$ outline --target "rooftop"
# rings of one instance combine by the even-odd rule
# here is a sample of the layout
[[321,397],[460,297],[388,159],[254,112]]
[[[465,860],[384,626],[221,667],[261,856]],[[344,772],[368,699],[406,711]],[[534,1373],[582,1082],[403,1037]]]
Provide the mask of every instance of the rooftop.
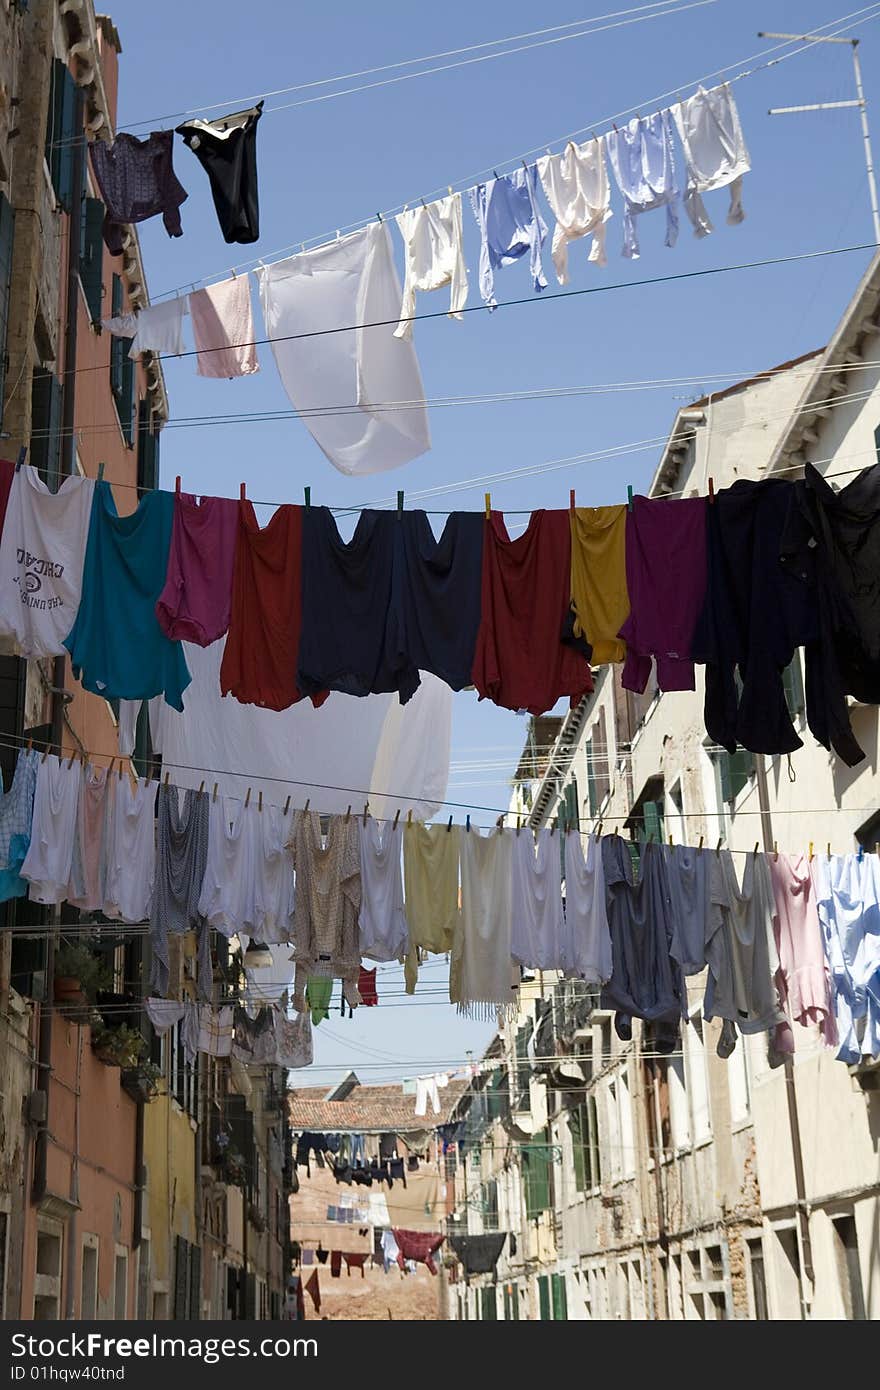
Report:
[[415,1094],[403,1094],[401,1084],[367,1086],[357,1083],[340,1099],[327,1099],[337,1088],[318,1086],[296,1088],[288,1091],[289,1122],[294,1131],[308,1130],[317,1132],[360,1131],[373,1133],[387,1131],[402,1133],[434,1127],[446,1123],[456,1103],[468,1086],[465,1080],[450,1080],[448,1087],[439,1091],[441,1110],[436,1116],[429,1105],[427,1116],[415,1115]]

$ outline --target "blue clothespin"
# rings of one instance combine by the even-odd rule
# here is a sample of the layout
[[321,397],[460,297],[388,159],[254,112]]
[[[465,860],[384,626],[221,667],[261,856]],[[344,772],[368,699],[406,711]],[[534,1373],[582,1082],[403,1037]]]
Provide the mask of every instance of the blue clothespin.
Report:
[[470,833],[470,816],[469,813],[466,817],[466,831]]
[[633,510],[633,489],[631,485],[627,485],[627,503],[629,511],[632,512]]
[[857,855],[858,862],[863,862],[864,856],[864,847],[860,844]]
[[402,517],[404,502],[404,491],[397,491],[397,514],[398,518]]
[[310,486],[304,486],[304,495],[305,509],[310,510],[311,492]]
[[22,446],[19,451],[15,467],[15,471],[18,472],[25,463],[27,454],[27,446]]

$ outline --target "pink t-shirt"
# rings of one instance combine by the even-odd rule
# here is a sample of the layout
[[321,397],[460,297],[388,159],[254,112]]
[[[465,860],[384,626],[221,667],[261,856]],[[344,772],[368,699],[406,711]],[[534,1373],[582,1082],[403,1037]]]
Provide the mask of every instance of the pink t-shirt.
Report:
[[[768,859],[775,903],[774,930],[780,964],[777,980],[783,1005],[791,1018],[803,1025],[818,1024],[826,1043],[833,1045],[836,1041],[836,1028],[831,1004],[827,969],[809,862],[806,855],[792,856],[769,854]],[[794,1050],[789,1030],[788,1044],[778,1036],[777,1045],[783,1051]]]
[[232,579],[237,533],[237,501],[224,498],[202,497],[200,504],[193,495],[178,493],[176,499],[165,586],[156,603],[156,615],[161,628],[170,639],[187,641],[205,648],[227,632],[231,613]]

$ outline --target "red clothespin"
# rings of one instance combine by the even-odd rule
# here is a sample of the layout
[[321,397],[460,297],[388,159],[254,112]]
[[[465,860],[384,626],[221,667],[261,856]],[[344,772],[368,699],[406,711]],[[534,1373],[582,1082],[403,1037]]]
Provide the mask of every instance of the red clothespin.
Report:
[[246,485],[243,481],[240,485],[240,500],[246,500]]
[[177,474],[175,481],[175,493],[179,498],[181,491],[181,476]]
[[570,489],[570,511],[574,513],[576,504],[575,499],[575,489]]
[[714,504],[715,499],[714,480],[710,475],[708,478],[708,498],[710,504]]

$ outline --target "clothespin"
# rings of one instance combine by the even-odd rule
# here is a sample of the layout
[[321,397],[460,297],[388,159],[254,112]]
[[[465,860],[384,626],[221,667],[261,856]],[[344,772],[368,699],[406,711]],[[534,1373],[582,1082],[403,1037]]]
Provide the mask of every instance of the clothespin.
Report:
[[597,828],[595,833],[597,838],[601,837],[603,825],[603,821],[600,819],[598,823]]
[[453,818],[451,815],[448,820],[447,829],[447,833],[451,833],[451,830],[453,822]]
[[491,495],[487,492],[485,495],[485,516],[488,521],[491,515]]
[[50,748],[48,743],[47,743],[40,763],[45,763],[46,760],[49,754]]
[[179,496],[181,492],[181,476],[177,474],[175,481],[175,492],[176,496]]
[[27,446],[22,446],[19,451],[14,471],[19,472],[26,460],[27,454]]
[[412,826],[412,812],[411,807],[407,813],[407,822],[408,826]]
[[522,816],[518,814],[517,819],[517,823],[516,832],[518,836],[521,832],[522,822]]
[[774,861],[778,861],[778,843],[774,840]]
[[425,201],[423,197],[419,197],[421,198],[419,200],[424,210],[425,209],[426,211],[426,205]]
[[701,835],[699,839],[699,844],[697,849],[702,850],[704,842],[704,837]]
[[654,831],[650,832],[648,837],[647,844],[650,845],[653,843],[654,836],[653,832]]
[[399,821],[400,813],[400,808],[397,808],[394,818],[393,823],[393,829],[396,830]]
[[466,819],[466,830],[469,834],[470,830],[470,816],[471,815],[467,814]]
[[261,814],[263,807],[262,803],[263,797],[262,790],[258,790],[258,810]]
[[368,803],[365,803],[363,813],[363,824],[365,827],[367,822],[368,816]]
[[499,174],[498,174],[497,170],[493,169],[493,173],[496,180],[500,178]]
[[283,810],[283,814],[287,815],[289,810],[291,798],[288,794]]
[[99,462],[98,467],[97,478],[98,482],[102,481],[104,476],[104,472],[105,466],[104,462]]
[[830,842],[827,842],[826,849],[826,856],[830,861],[831,855],[831,847]]
[[[304,810],[304,814],[308,812],[310,803],[310,799],[307,798],[305,803]],[[288,800],[289,802],[289,797]]]
[[382,224],[383,220],[382,216],[380,212],[377,212],[376,216],[379,223]]
[[170,770],[166,770],[165,774],[164,783],[165,788],[167,789],[169,785],[170,777]]
[[711,475],[708,479],[708,498],[710,504],[714,504],[715,498],[714,481]]
[[75,748],[72,753],[68,762],[68,771],[72,768],[74,762],[77,756],[77,751]]
[[124,761],[121,757],[119,761],[118,776],[118,780],[121,781],[123,776],[124,766]]
[[669,847],[672,848],[673,846],[673,836],[671,833],[668,838]]
[[251,795],[251,788],[250,785],[247,789],[244,805],[246,810],[248,808]]
[[808,858],[811,862],[813,857],[814,847],[813,842],[809,842]]
[[240,485],[240,500],[246,500],[246,485],[243,481]]
[[304,486],[304,502],[306,510],[310,510],[311,490],[310,486]]
[[204,793],[205,784],[203,780],[200,784],[199,790],[199,794],[200,796]]
[[633,490],[631,485],[627,485],[627,503],[629,511],[632,512],[633,510]]
[[716,847],[716,856],[720,856],[720,850],[722,846],[723,842],[723,837],[718,839]]
[[570,489],[570,511],[573,512],[575,511],[575,489]]
[[345,814],[345,822],[348,823],[351,813],[351,805],[349,805]]
[[450,185],[448,185],[448,192],[449,196],[452,196],[453,192],[453,187],[450,183]]
[[558,824],[558,815],[554,820],[551,826],[550,832],[551,838],[554,834]]
[[[857,857],[859,863],[863,862],[864,856],[864,846],[860,845],[858,850]],[[810,857],[812,858],[812,845],[811,848],[811,853]]]
[[398,519],[402,517],[404,500],[404,491],[397,491],[397,513]]

